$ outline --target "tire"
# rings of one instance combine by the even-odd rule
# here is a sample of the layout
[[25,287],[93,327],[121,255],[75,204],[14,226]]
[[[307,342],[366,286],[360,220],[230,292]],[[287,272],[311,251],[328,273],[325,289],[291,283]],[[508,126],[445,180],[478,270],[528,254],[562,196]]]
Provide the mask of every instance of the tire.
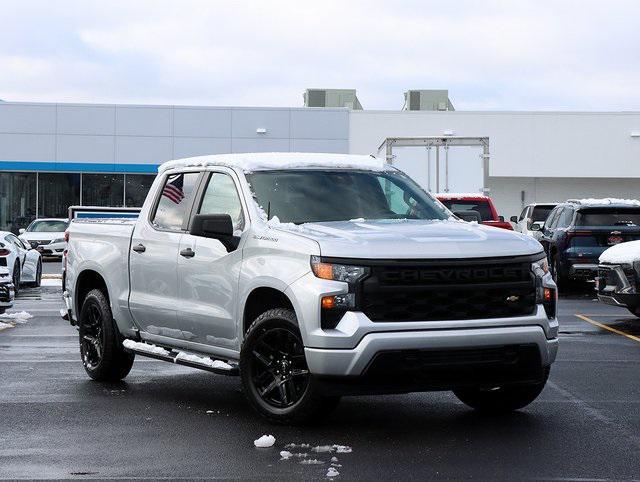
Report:
[[468,406],[476,410],[488,413],[501,413],[508,412],[520,409],[530,404],[537,398],[544,388],[549,374],[549,369],[546,368],[543,381],[537,384],[525,385],[516,385],[485,389],[478,388],[454,390],[454,393],[458,399]]
[[640,318],[640,306],[633,308],[627,308],[630,313],[635,316],[639,318]]
[[557,262],[557,255],[553,255],[552,260],[552,276],[554,281],[559,289],[562,288],[566,288],[568,282],[568,278],[560,273]]
[[303,424],[318,420],[336,408],[339,402],[339,397],[328,397],[323,395],[317,379],[309,373],[304,354],[304,349],[295,313],[288,309],[271,309],[258,316],[248,329],[241,349],[240,360],[240,373],[244,392],[250,404],[260,415],[273,422],[283,424]]
[[37,265],[35,281],[29,283],[30,288],[31,287],[39,287],[41,286],[42,272],[42,262],[43,261],[39,260]]
[[20,264],[17,260],[14,265],[12,277],[14,288],[15,297],[17,298],[20,288],[20,281],[21,275]]
[[118,381],[126,377],[132,367],[135,355],[125,351],[122,346],[121,338],[115,326],[107,297],[100,289],[94,289],[88,293],[83,303],[80,314],[79,327],[79,336],[81,360],[86,371],[90,378],[97,381]]

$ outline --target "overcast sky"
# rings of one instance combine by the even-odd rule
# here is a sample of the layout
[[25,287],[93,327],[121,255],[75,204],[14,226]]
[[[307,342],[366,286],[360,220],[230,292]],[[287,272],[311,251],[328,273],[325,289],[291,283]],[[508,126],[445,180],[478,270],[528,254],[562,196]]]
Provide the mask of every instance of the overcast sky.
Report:
[[356,88],[364,109],[400,109],[406,89],[448,88],[456,110],[640,110],[640,1],[401,1],[274,1],[236,2],[231,0],[67,1],[3,0],[0,6],[0,99],[13,101],[80,102],[210,105],[300,106],[305,87]]

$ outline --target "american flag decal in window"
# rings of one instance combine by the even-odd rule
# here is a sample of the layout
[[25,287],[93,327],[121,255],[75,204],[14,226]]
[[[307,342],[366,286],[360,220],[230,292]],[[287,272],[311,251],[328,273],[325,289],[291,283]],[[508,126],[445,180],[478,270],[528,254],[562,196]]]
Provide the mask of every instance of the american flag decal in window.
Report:
[[175,204],[179,204],[184,198],[183,183],[183,176],[181,173],[176,179],[172,181],[167,183],[164,188],[162,195],[166,197]]

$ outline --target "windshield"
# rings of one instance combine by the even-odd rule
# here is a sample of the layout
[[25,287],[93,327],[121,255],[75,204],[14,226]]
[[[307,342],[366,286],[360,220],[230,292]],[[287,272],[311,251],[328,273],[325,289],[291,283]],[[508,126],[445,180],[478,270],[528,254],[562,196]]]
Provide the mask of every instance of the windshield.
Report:
[[66,221],[58,220],[43,220],[41,221],[35,221],[27,228],[26,232],[64,232],[68,226],[68,224]]
[[533,208],[532,217],[531,215],[532,222],[545,222],[548,217],[550,213],[554,208],[556,206],[536,206]]
[[589,208],[591,209],[579,210],[576,222],[577,226],[640,226],[640,208]]
[[447,219],[451,214],[427,194],[411,179],[399,171],[379,172],[348,170],[283,170],[279,171],[260,171],[246,174],[258,203],[272,219],[276,215],[281,222],[301,223],[339,221],[358,219],[414,219],[437,220]]
[[440,201],[450,210],[454,212],[457,211],[475,211],[479,213],[482,221],[493,221],[493,216],[488,201],[484,200],[464,200],[444,199]]

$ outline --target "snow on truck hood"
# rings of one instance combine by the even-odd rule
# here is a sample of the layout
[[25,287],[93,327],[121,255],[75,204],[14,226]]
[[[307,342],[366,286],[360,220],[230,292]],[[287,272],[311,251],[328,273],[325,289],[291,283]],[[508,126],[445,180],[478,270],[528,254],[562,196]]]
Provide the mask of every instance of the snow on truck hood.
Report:
[[175,168],[221,166],[238,168],[246,172],[264,170],[318,168],[327,169],[354,169],[378,171],[382,171],[389,167],[384,160],[371,156],[361,155],[322,153],[271,152],[267,153],[226,154],[201,156],[169,161],[160,165],[158,169],[159,173]]
[[321,255],[330,257],[395,259],[400,258],[468,258],[514,256],[541,253],[543,249],[539,242],[528,236],[497,228],[454,220],[437,221],[419,220],[378,220],[374,221],[356,220],[333,222],[311,223],[300,225],[272,222],[267,223],[273,229],[288,231],[313,239],[319,243]]

